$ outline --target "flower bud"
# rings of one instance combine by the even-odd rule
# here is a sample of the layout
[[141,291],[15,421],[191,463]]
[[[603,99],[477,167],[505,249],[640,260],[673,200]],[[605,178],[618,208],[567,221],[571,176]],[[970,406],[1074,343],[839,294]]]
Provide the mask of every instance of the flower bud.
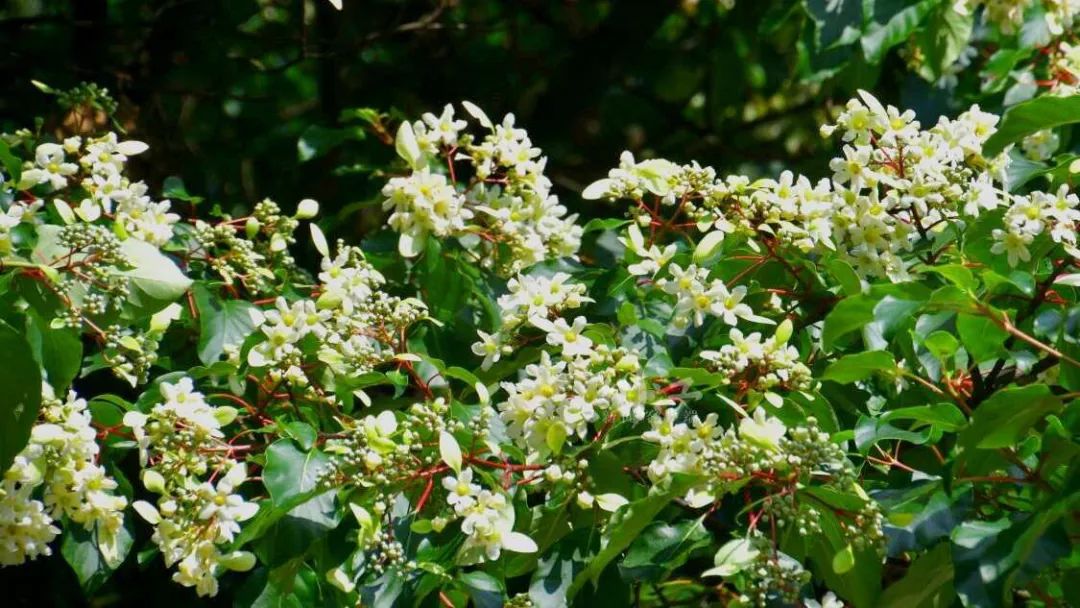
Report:
[[296,213],[294,217],[301,220],[314,218],[318,214],[319,208],[319,203],[313,199],[308,198],[300,201]]
[[165,493],[165,478],[159,473],[151,469],[145,469],[141,476],[143,484],[147,490],[159,494]]
[[227,406],[219,406],[214,409],[213,415],[215,419],[221,426],[225,426],[231,423],[237,416],[238,412],[235,407]]
[[249,217],[245,223],[245,233],[248,239],[253,238],[258,234],[261,227],[260,221],[254,217]]
[[587,491],[583,491],[578,493],[576,497],[576,501],[579,507],[583,509],[588,509],[592,508],[594,502],[594,498],[592,494]]
[[327,572],[326,577],[328,582],[342,591],[346,593],[351,593],[355,588],[355,583],[346,575],[344,571],[339,568],[333,568]]
[[242,572],[250,570],[255,564],[256,559],[253,553],[245,551],[234,551],[223,556],[220,562],[226,568],[233,571]]

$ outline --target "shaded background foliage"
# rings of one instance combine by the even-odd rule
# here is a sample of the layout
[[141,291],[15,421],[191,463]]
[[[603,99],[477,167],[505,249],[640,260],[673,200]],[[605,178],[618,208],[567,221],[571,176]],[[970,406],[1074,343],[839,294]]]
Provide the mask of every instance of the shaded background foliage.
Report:
[[[575,193],[614,164],[619,150],[711,164],[722,171],[760,172],[771,163],[810,171],[826,159],[816,128],[825,109],[862,87],[873,87],[883,99],[906,96],[931,113],[935,109],[930,87],[903,70],[867,66],[851,59],[851,47],[825,59],[810,55],[804,38],[813,25],[797,3],[740,2],[729,12],[714,2],[520,1],[371,0],[347,2],[340,13],[324,0],[135,2],[122,0],[12,1],[0,15],[0,72],[10,88],[0,103],[5,127],[27,124],[40,114],[48,99],[29,83],[33,79],[64,89],[85,80],[107,86],[119,99],[122,126],[155,150],[152,165],[137,167],[153,186],[171,175],[181,176],[193,191],[225,203],[246,203],[268,195],[287,204],[308,195],[319,199],[327,211],[374,199],[382,181],[369,172],[389,159],[392,152],[370,137],[344,152],[333,144],[365,135],[354,120],[349,131],[337,131],[342,113],[359,106],[416,115],[465,98],[477,102],[494,115],[513,111],[550,158],[550,174],[571,208],[592,215]],[[301,137],[310,148],[298,152]]]

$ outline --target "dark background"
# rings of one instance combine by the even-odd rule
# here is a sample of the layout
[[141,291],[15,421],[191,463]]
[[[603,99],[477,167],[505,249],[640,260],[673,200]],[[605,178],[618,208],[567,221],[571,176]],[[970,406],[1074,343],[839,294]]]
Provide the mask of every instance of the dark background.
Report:
[[[87,80],[107,87],[119,101],[118,121],[131,135],[152,145],[135,169],[158,192],[165,176],[182,176],[189,191],[229,206],[245,205],[270,196],[288,209],[309,195],[323,202],[325,214],[376,198],[384,178],[376,172],[391,159],[392,151],[371,135],[357,143],[358,122],[340,132],[342,111],[362,106],[409,117],[467,98],[495,117],[512,111],[549,157],[549,173],[569,207],[586,215],[606,212],[584,206],[575,193],[617,164],[620,151],[713,165],[721,172],[773,173],[781,166],[817,173],[831,149],[816,132],[828,106],[845,101],[857,87],[873,86],[886,99],[917,88],[920,105],[928,105],[927,86],[904,73],[898,59],[871,68],[845,54],[838,70],[815,60],[804,42],[808,21],[796,2],[739,1],[731,12],[711,0],[680,2],[668,0],[597,1],[545,0],[346,0],[340,13],[326,0],[175,0],[167,3],[120,0],[9,0],[0,13],[0,77],[7,87],[0,99],[0,127],[11,130],[44,115],[54,127],[60,119],[50,98],[30,84],[35,79],[62,90]],[[296,143],[306,131],[313,142],[347,141],[301,163]],[[340,216],[344,227],[375,224],[380,220]]]

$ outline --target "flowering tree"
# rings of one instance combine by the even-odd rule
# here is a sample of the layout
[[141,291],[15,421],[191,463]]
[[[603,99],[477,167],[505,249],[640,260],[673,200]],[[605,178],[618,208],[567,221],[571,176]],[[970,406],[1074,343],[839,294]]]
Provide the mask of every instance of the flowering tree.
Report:
[[[377,112],[362,116],[397,152],[380,197],[386,227],[362,243],[329,242],[318,223],[319,203],[305,198],[290,214],[268,199],[236,218],[170,180],[160,198],[129,174],[127,161],[148,147],[114,132],[48,134],[26,129],[2,136],[3,191],[0,200],[0,341],[6,354],[0,398],[0,564],[12,567],[59,553],[91,596],[124,569],[167,567],[175,584],[243,605],[511,606],[624,605],[980,606],[1077,604],[1078,419],[1080,349],[1075,320],[1080,270],[1076,155],[1057,152],[1080,117],[1074,49],[1067,40],[1076,6],[1048,1],[1024,18],[1025,5],[923,2],[860,39],[890,47],[907,40],[912,66],[936,80],[963,77],[963,48],[976,17],[996,42],[1022,42],[1021,24],[1042,23],[1055,48],[1034,58],[1018,50],[1005,78],[1016,103],[1001,117],[973,107],[929,125],[862,90],[820,128],[837,150],[824,175],[722,176],[710,167],[624,153],[609,174],[584,188],[580,197],[604,206],[606,218],[584,221],[554,194],[545,156],[510,114],[497,123],[468,101],[394,125]],[[96,87],[63,94],[107,114],[114,108]],[[953,24],[944,38],[912,34],[930,17]],[[318,268],[301,262],[314,250]]]

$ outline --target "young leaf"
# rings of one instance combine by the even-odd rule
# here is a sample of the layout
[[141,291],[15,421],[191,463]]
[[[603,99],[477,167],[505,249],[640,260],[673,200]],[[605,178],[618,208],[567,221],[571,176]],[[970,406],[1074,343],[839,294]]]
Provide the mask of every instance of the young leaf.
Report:
[[395,140],[395,148],[398,155],[409,164],[412,169],[418,169],[422,166],[423,154],[418,145],[411,123],[406,120],[400,124]]
[[456,473],[460,473],[462,465],[462,453],[459,444],[452,434],[446,431],[441,431],[439,438],[439,447],[442,460]]

